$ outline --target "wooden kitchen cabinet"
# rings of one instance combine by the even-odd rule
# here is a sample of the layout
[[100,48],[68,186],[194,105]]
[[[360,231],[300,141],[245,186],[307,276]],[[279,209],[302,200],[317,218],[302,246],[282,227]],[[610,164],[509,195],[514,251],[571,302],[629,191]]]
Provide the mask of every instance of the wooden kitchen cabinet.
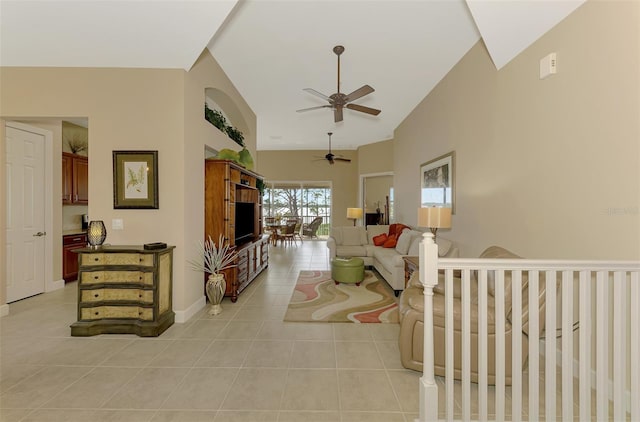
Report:
[[88,157],[65,152],[62,152],[62,200],[63,204],[88,205]]
[[63,236],[63,279],[67,282],[74,281],[77,279],[78,269],[78,255],[71,250],[87,247],[87,237],[85,233],[80,233],[72,235],[67,235]]

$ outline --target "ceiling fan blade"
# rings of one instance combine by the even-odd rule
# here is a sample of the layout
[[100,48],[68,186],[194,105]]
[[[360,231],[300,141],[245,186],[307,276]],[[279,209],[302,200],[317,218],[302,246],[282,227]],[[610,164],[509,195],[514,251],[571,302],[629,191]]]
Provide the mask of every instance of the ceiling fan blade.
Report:
[[330,98],[324,94],[321,93],[313,89],[309,88],[304,88],[303,90],[311,94],[315,95],[328,101],[330,100]]
[[365,85],[360,88],[347,95],[346,101],[350,102],[369,94],[375,91],[372,87],[368,85]]
[[373,115],[377,116],[381,111],[381,110],[355,104],[347,104],[346,107],[353,110]]
[[330,108],[333,106],[329,105],[324,105],[322,106],[318,106],[307,108],[296,110],[298,112],[303,112],[317,109],[324,108]]
[[351,162],[351,159],[349,159],[336,157],[332,160],[346,162]]
[[335,107],[334,110],[334,122],[341,122],[343,119],[343,108],[341,107]]

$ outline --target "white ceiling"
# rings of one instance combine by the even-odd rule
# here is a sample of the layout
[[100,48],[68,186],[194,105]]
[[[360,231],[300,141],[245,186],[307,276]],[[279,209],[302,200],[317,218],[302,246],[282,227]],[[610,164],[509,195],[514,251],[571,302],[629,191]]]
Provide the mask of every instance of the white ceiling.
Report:
[[[113,0],[61,1],[1,0],[0,5],[0,66],[15,66],[182,68],[188,71],[204,48],[208,48],[258,117],[258,149],[325,149],[328,142],[327,132],[333,132],[332,146],[337,149],[354,149],[362,145],[392,138],[394,130],[442,78],[481,37],[498,70],[579,6],[584,0],[290,0],[183,0]],[[337,90],[337,59],[332,50],[338,43],[346,48],[341,58],[341,92],[348,93],[368,83],[376,91],[353,103],[383,110],[377,117],[350,110],[344,110],[344,121],[336,124],[329,108],[296,114],[297,109],[322,105],[324,100],[302,91],[308,87],[330,96]]]

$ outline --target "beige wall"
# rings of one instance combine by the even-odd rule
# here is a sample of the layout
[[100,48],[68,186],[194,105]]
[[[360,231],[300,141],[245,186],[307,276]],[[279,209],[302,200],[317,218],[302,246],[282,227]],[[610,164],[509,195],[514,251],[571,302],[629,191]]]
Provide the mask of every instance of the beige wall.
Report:
[[[6,160],[5,129],[5,120],[1,118],[2,115],[0,114],[0,166],[2,166],[2,172],[0,172],[0,197],[2,201],[0,205],[0,266],[3,270],[0,273],[0,307],[5,306],[6,302],[6,289],[7,285],[6,276],[6,208],[6,175],[5,164]],[[0,82],[0,97],[2,92],[2,85]],[[0,317],[3,312],[9,311],[5,309],[0,313]]]
[[385,172],[392,172],[394,169],[394,144],[393,140],[384,141],[365,145],[358,148],[358,170],[360,175]]
[[352,221],[346,218],[346,208],[351,207],[357,207],[358,195],[358,156],[357,151],[331,151],[335,154],[351,159],[352,163],[336,162],[333,166],[322,158],[328,152],[324,150],[305,150],[303,151],[259,151],[258,155],[260,163],[259,173],[265,176],[267,181],[330,181],[332,185],[332,224],[337,226],[352,225]]
[[[400,125],[395,133],[396,220],[415,224],[419,198],[418,168],[421,163],[453,150],[456,154],[456,213],[452,219],[453,229],[445,235],[459,242],[462,256],[476,256],[489,245],[499,244],[521,255],[533,258],[640,259],[640,107],[639,2],[588,2],[499,71],[495,69],[482,42],[478,43]],[[538,79],[539,60],[551,52],[557,52],[558,73],[544,80]]]
[[[88,117],[91,152],[89,159],[89,213],[92,219],[104,219],[108,232],[107,242],[114,244],[139,244],[156,241],[163,241],[176,246],[174,254],[174,310],[183,311],[203,297],[201,277],[185,266],[186,256],[201,238],[204,225],[203,190],[204,145],[217,149],[238,146],[203,120],[204,89],[213,85],[226,91],[235,100],[253,134],[248,136],[249,147],[255,149],[255,117],[207,51],[189,73],[179,70],[56,68],[0,68],[0,116],[9,119],[22,119],[30,117]],[[159,186],[159,210],[113,210],[112,150],[158,150]],[[113,231],[110,223],[113,218],[124,219],[124,231]],[[0,244],[4,246],[4,230],[1,231]],[[54,184],[60,187],[60,178]]]

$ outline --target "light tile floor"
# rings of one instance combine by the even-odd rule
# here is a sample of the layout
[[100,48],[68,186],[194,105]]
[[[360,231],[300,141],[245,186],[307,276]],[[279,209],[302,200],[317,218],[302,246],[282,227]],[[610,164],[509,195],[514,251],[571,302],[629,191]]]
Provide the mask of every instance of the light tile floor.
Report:
[[[306,241],[296,246],[270,248],[270,265],[240,296],[235,304],[225,299],[223,314],[212,317],[204,309],[185,324],[175,324],[158,338],[141,338],[134,335],[104,335],[86,338],[70,337],[69,325],[76,320],[77,285],[71,282],[63,289],[10,304],[10,314],[0,319],[0,422],[63,421],[75,422],[112,421],[135,422],[153,421],[174,422],[226,421],[333,422],[412,422],[418,417],[420,373],[401,367],[397,342],[400,327],[396,324],[366,324],[288,323],[282,322],[299,270],[329,270],[328,250],[325,241]],[[446,417],[444,379],[437,378],[439,397],[439,417]],[[478,386],[471,383],[471,419],[478,420]],[[455,382],[454,418],[461,418],[461,385]],[[488,387],[489,419],[495,415],[495,387]],[[527,420],[527,376],[525,372],[523,395],[523,419]],[[544,419],[544,378],[541,374],[540,419]],[[507,387],[505,394],[506,415],[510,420],[511,388]],[[556,413],[561,421],[561,409],[558,404]]]
[[327,242],[305,240],[302,245],[270,248],[270,266],[241,294],[235,305],[225,298],[223,314],[213,317],[204,310],[184,324],[175,324],[158,338],[141,338],[134,335],[103,335],[86,338],[70,337],[69,325],[76,320],[77,283],[70,283],[63,289],[10,304],[10,314],[0,319],[0,420],[4,422],[21,421],[308,421],[372,421],[397,422],[413,421],[418,415],[418,381],[420,373],[401,368],[397,342],[398,324],[366,324],[286,323],[282,320],[300,269],[329,270]]

